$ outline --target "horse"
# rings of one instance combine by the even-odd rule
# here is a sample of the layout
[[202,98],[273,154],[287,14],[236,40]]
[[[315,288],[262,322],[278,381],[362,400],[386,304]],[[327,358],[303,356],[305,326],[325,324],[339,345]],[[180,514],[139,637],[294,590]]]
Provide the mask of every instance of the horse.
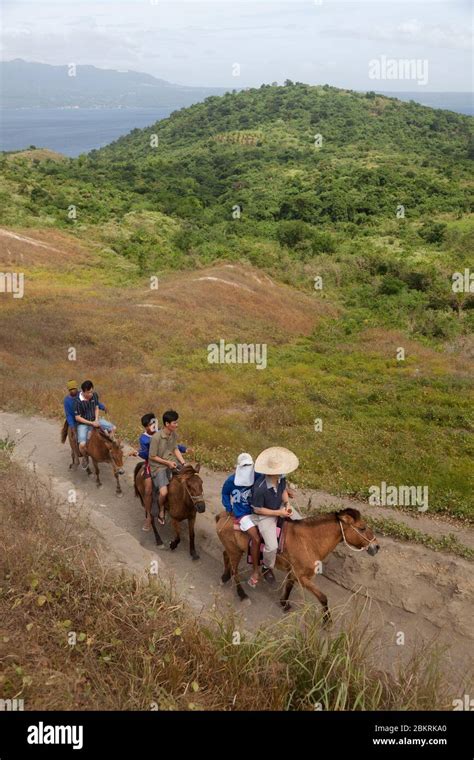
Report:
[[[168,487],[168,493],[164,508],[169,510],[172,521],[175,537],[170,543],[170,549],[175,550],[180,542],[180,522],[188,519],[189,541],[189,551],[193,560],[198,560],[199,556],[195,549],[195,541],[194,526],[197,512],[201,513],[205,512],[205,503],[203,493],[203,482],[199,476],[200,464],[194,465],[187,464],[178,471],[174,471]],[[143,463],[139,462],[135,467],[134,474],[134,485],[135,493],[144,507],[144,490]],[[155,525],[155,518],[152,514],[152,526],[158,548],[163,548],[164,544]]]
[[[86,445],[86,453],[92,460],[94,467],[97,487],[101,487],[99,472],[98,463],[107,462],[111,463],[116,481],[116,493],[117,497],[122,497],[123,493],[120,485],[119,476],[124,474],[123,463],[123,448],[121,443],[109,437],[109,435],[100,428],[93,428]],[[91,474],[89,467],[87,467],[87,473]]]
[[[374,535],[357,509],[347,508],[339,511],[293,521],[287,519],[284,524],[284,540],[283,551],[277,554],[276,567],[286,572],[286,583],[280,602],[285,612],[291,609],[289,598],[295,581],[315,595],[323,607],[323,620],[327,623],[330,617],[327,597],[313,582],[322,562],[335,548],[342,541],[350,549],[362,551],[366,550],[373,557],[380,548]],[[221,512],[215,517],[217,534],[224,547],[224,572],[221,578],[222,583],[226,583],[233,577],[240,600],[249,599],[241,585],[238,570],[242,554],[247,553],[249,537],[244,531],[234,529],[233,516],[227,512]]]
[[80,455],[75,428],[70,426],[66,419],[61,430],[61,442],[64,444],[67,438],[70,444],[72,461],[68,469],[77,469],[80,459]]

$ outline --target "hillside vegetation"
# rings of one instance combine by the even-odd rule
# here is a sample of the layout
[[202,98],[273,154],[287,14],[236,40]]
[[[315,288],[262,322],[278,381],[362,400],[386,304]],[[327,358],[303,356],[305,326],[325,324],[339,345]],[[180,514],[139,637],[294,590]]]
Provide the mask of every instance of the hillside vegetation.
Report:
[[[76,516],[60,517],[53,495],[12,464],[0,440],[0,530],[2,583],[0,587],[0,681],[3,699],[23,699],[25,710],[365,710],[439,710],[451,708],[453,685],[446,682],[441,665],[442,648],[431,644],[418,649],[407,661],[395,663],[391,674],[379,670],[379,646],[363,622],[364,607],[341,627],[336,613],[334,629],[324,630],[314,603],[251,635],[244,632],[240,620],[232,615],[215,620],[196,617],[162,580],[151,574],[139,579],[104,564],[103,549]],[[455,684],[456,693],[463,693],[464,684]]]
[[[1,237],[3,267],[20,264],[27,277],[27,298],[2,302],[5,329],[0,356],[8,371],[1,380],[4,404],[56,414],[61,387],[70,375],[92,376],[110,404],[111,413],[131,438],[137,434],[137,420],[143,411],[173,405],[181,411],[183,435],[194,444],[203,460],[220,467],[231,467],[238,450],[257,451],[275,442],[295,449],[301,459],[299,482],[333,492],[367,496],[371,483],[428,484],[431,510],[472,518],[472,379],[474,293],[452,291],[452,275],[471,266],[474,240],[472,162],[474,154],[470,117],[375,95],[291,83],[210,98],[144,130],[136,130],[102,150],[60,162],[31,152],[2,157],[1,221],[4,226],[52,244],[51,253]],[[207,345],[222,338],[227,342],[268,343],[268,367],[260,373],[252,366],[208,365]],[[68,346],[78,348],[77,364],[67,361]],[[150,290],[150,277],[159,276],[159,291]],[[314,419],[323,420],[323,432],[315,432]],[[406,359],[396,360],[400,346]]]

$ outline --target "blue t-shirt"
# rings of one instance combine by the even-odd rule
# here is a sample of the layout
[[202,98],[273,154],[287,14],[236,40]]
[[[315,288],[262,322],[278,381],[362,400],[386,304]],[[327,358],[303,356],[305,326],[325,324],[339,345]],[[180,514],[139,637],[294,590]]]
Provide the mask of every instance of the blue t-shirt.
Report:
[[240,518],[246,515],[250,515],[252,511],[249,500],[252,490],[252,486],[239,486],[235,485],[235,472],[227,478],[222,488],[222,503],[227,512],[233,512],[236,518]]
[[[145,432],[140,435],[139,440],[139,445],[138,456],[148,462],[149,454],[150,442],[152,436]],[[183,445],[178,445],[178,449],[182,454],[186,453],[187,447]]]

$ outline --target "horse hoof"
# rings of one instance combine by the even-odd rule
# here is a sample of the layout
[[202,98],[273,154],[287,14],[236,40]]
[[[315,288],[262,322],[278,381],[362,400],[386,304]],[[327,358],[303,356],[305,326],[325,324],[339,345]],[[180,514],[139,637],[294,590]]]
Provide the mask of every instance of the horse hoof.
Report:
[[193,561],[194,560],[198,560],[200,559],[200,555],[196,554],[198,553],[193,553],[191,556]]
[[160,550],[165,550],[166,548],[165,544],[163,543],[157,543],[157,549]]
[[178,542],[173,541],[171,542],[170,543],[170,548],[173,552],[177,547],[178,545]]
[[231,578],[231,574],[229,573],[223,573],[221,577],[221,585],[225,585],[230,579]]
[[123,496],[123,492],[117,492],[116,494],[117,498],[122,498]]
[[283,612],[287,613],[287,612],[291,611],[292,607],[293,606],[289,603],[281,603],[282,609],[283,607]]

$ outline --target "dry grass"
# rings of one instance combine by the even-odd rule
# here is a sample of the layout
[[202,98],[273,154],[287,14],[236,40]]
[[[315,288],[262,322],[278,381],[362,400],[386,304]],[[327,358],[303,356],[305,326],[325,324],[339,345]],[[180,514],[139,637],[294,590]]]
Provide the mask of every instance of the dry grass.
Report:
[[[124,437],[134,443],[140,431],[139,418],[148,410],[161,414],[167,408],[179,409],[183,439],[194,447],[201,462],[220,469],[231,467],[239,450],[248,450],[253,454],[277,442],[296,451],[301,465],[295,479],[300,485],[366,499],[370,485],[382,482],[429,485],[431,509],[472,520],[472,490],[469,483],[472,422],[470,410],[469,361],[463,351],[449,353],[420,345],[397,331],[370,328],[355,336],[346,333],[338,309],[313,291],[306,293],[272,281],[267,274],[247,264],[224,264],[160,276],[158,291],[150,289],[150,280],[139,277],[131,262],[87,245],[60,231],[23,230],[19,233],[51,247],[43,248],[0,235],[0,268],[9,271],[13,263],[25,272],[25,298],[2,297],[2,330],[0,334],[0,395],[5,409],[59,417],[65,384],[71,377],[80,381],[91,377]],[[263,343],[268,345],[268,367],[264,372],[245,365],[209,365],[206,346],[223,338],[228,343]],[[324,434],[314,433],[314,419],[324,419]],[[397,346],[406,348],[406,361],[396,362]],[[76,361],[68,361],[69,347],[76,349]]]
[[[231,618],[207,622],[195,618],[171,589],[152,577],[143,581],[107,568],[100,559],[94,537],[75,519],[59,517],[52,496],[9,462],[8,452],[0,452],[0,534],[3,577],[0,594],[1,698],[24,698],[26,710],[149,710],[280,710],[444,709],[448,703],[434,649],[420,652],[392,678],[376,669],[377,652],[374,642],[356,618],[339,633],[324,632],[314,605],[250,636],[243,634],[239,646],[234,639],[238,624]],[[76,643],[71,645],[70,632],[76,633]]]

